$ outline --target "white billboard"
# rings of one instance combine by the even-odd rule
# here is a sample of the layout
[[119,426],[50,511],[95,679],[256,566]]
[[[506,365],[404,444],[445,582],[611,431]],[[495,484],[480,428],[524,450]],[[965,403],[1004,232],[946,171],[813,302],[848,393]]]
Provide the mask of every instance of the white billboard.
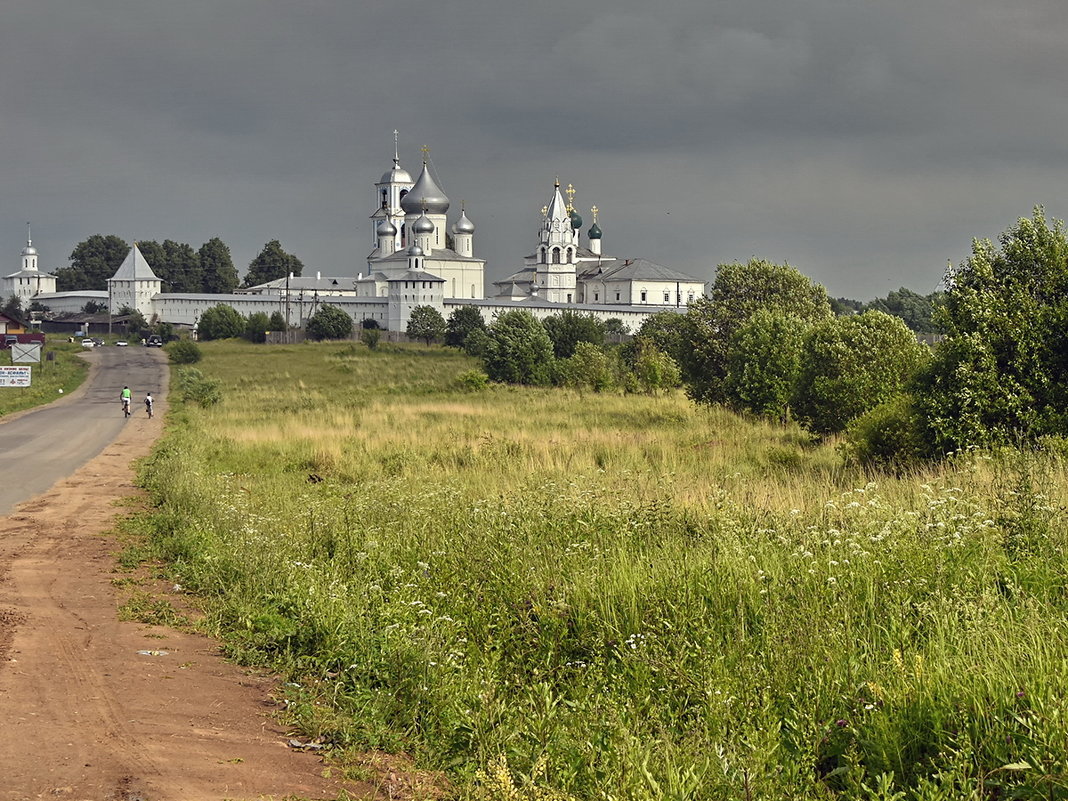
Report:
[[24,366],[0,366],[0,387],[29,387],[31,384],[31,367],[28,365]]

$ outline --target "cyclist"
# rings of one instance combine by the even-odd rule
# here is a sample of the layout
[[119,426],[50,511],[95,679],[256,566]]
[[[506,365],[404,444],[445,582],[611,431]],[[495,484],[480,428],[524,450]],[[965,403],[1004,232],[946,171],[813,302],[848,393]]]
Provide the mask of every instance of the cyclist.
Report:
[[125,416],[129,418],[130,412],[130,407],[132,395],[131,391],[128,386],[124,386],[120,396],[123,411]]
[[144,401],[148,417],[152,419],[153,413],[153,408],[154,400],[151,393],[147,393]]

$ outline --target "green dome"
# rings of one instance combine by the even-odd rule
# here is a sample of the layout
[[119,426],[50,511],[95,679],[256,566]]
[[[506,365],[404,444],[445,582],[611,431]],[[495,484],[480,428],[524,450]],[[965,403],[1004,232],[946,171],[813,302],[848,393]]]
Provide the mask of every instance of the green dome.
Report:
[[602,232],[596,222],[589,228],[588,234],[588,239],[602,239]]
[[573,230],[577,230],[582,227],[583,223],[582,217],[578,213],[577,211],[573,210],[571,213],[571,222]]

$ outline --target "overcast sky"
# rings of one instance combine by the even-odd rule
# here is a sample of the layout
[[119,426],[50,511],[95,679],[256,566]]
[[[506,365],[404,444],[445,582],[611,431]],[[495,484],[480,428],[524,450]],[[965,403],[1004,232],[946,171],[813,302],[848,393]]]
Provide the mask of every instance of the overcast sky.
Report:
[[588,224],[596,204],[606,255],[645,258],[712,281],[717,264],[756,257],[791,263],[838,295],[866,300],[902,286],[926,293],[937,289],[947,264],[967,258],[972,237],[993,238],[1040,203],[1052,218],[1068,216],[1068,14],[1053,0],[694,0],[501,3],[497,0],[362,2],[353,0],[2,0],[0,8],[0,266],[17,271],[28,220],[45,269],[65,267],[74,244],[95,233],[200,244],[216,235],[228,243],[240,272],[271,238],[303,260],[306,274],[354,275],[366,269],[376,182],[391,165],[394,129],[399,129],[401,165],[417,176],[423,144],[452,206],[450,224],[464,200],[490,281],[514,271],[534,248],[541,207],[551,198],[554,178],[576,186],[575,203]]

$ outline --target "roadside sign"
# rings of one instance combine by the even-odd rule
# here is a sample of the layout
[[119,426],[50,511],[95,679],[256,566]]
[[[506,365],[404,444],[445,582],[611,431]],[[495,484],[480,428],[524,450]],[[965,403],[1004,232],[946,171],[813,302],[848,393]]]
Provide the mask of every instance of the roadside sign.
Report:
[[0,366],[0,387],[29,387],[31,384],[31,366]]
[[11,346],[11,355],[13,363],[40,363],[41,357],[41,345],[38,343],[13,343]]

